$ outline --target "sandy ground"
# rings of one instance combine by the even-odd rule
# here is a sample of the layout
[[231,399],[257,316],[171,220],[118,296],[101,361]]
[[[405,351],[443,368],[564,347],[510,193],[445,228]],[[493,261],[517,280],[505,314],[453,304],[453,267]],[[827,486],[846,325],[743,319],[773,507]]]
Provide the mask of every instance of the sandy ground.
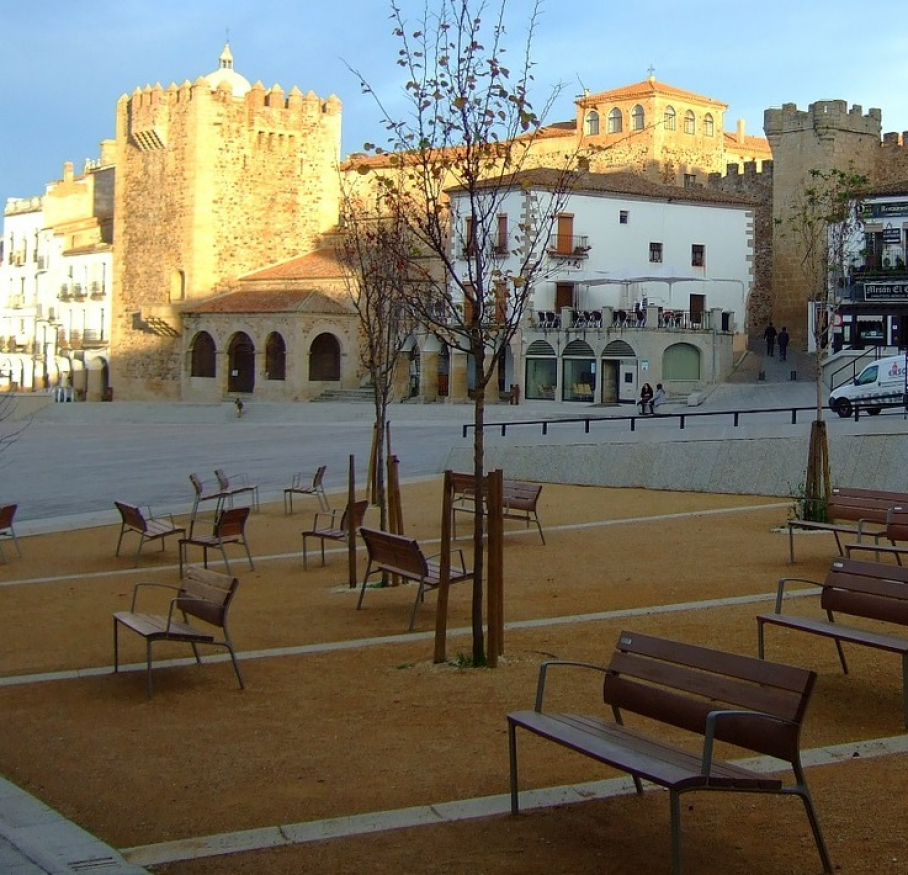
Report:
[[[361,612],[347,583],[346,556],[329,552],[327,567],[302,568],[300,531],[311,523],[314,507],[286,518],[278,505],[251,516],[248,533],[257,567],[251,572],[242,558],[231,564],[241,583],[232,614],[232,636],[243,658],[247,689],[240,691],[228,662],[157,669],[154,698],[147,702],[142,670],[0,687],[0,772],[115,847],[122,848],[241,830],[506,793],[508,780],[506,712],[532,706],[538,663],[549,656],[605,662],[622,628],[636,629],[748,654],[756,654],[755,614],[767,608],[780,576],[823,577],[836,550],[831,535],[801,535],[796,566],[788,565],[787,535],[774,531],[788,516],[784,499],[546,485],[539,505],[548,545],[518,524],[505,523],[505,609],[508,622],[647,608],[638,615],[508,630],[503,660],[496,670],[463,668],[471,638],[451,633],[446,664],[432,664],[432,642],[416,636],[328,651],[250,658],[259,650],[403,635],[415,593],[413,586],[368,591]],[[668,796],[655,792],[482,820],[412,829],[159,866],[166,873],[426,872],[442,873],[669,872]],[[129,607],[134,582],[177,582],[176,545],[150,550],[133,570],[131,554],[114,558],[117,527],[22,538],[23,555],[0,567],[0,672],[4,677],[112,666],[112,612]],[[686,872],[783,873],[821,871],[802,807],[795,799],[729,794],[688,795],[683,813]],[[908,757],[889,756],[809,769],[808,775],[833,859],[843,873],[903,873],[908,867],[908,839],[900,828],[907,798]],[[768,631],[769,658],[811,666],[821,674],[801,742],[804,749],[902,734],[900,660],[886,653],[852,648],[850,676],[841,676],[831,641],[784,630]],[[547,787],[614,775],[561,747],[523,736],[521,787]],[[440,534],[441,478],[403,487],[406,532],[428,544]],[[578,711],[599,708],[597,685],[566,677],[553,702]],[[450,592],[449,629],[469,626],[470,590],[461,585]],[[767,593],[766,602],[662,611],[661,607]],[[145,650],[139,637],[122,634],[122,661],[141,663]],[[430,595],[417,616],[417,631],[432,631],[436,599]],[[159,647],[161,657],[187,655],[185,647]]]

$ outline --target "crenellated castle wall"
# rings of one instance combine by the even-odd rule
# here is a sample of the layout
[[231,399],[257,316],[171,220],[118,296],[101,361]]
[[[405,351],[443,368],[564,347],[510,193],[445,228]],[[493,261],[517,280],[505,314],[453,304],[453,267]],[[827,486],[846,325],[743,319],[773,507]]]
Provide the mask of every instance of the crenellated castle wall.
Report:
[[764,114],[764,130],[772,148],[774,157],[773,212],[773,295],[771,316],[776,326],[787,325],[794,348],[807,349],[808,303],[812,296],[802,269],[797,242],[791,231],[790,219],[797,199],[810,179],[811,170],[850,169],[875,181],[881,149],[881,111],[872,107],[865,115],[860,104],[849,107],[843,100],[813,102],[806,111],[785,103],[781,109],[768,109]]
[[772,308],[772,294],[773,228],[772,205],[774,166],[772,161],[762,161],[762,167],[758,169],[756,161],[744,162],[742,169],[736,164],[728,164],[725,174],[713,173],[708,176],[707,188],[752,200],[754,204],[753,215],[753,232],[754,248],[751,267],[751,286],[747,300],[747,323],[744,329],[752,339],[761,335]]
[[342,104],[335,96],[324,100],[294,88],[287,94],[277,85],[267,90],[258,82],[241,98],[224,85],[214,91],[204,78],[177,86],[147,86],[121,98],[117,106],[115,236],[118,250],[113,289],[119,303],[111,335],[112,382],[121,398],[179,398],[180,376],[180,305],[226,289],[239,275],[311,249],[318,235],[336,225]]

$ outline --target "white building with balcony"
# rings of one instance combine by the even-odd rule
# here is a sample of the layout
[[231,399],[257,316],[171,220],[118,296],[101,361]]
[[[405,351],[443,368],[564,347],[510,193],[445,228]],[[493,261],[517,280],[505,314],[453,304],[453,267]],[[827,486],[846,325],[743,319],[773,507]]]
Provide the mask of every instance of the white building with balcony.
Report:
[[[626,172],[585,174],[551,224],[552,235],[533,244],[546,250],[519,330],[512,340],[498,388],[519,385],[525,398],[609,404],[635,402],[643,383],[663,383],[669,394],[686,394],[723,380],[732,370],[735,347],[743,349],[748,294],[753,282],[754,205],[740,198],[704,189],[664,186]],[[498,213],[486,229],[494,239],[496,267],[505,276],[518,275],[526,241],[533,239],[532,217],[550,215],[555,172],[534,169],[516,177],[512,191],[498,201]],[[474,229],[452,226],[454,270],[467,277]],[[466,193],[451,191],[452,223],[469,223]],[[431,374],[421,374],[421,386],[431,394]],[[451,353],[441,350],[438,359],[450,359]]]

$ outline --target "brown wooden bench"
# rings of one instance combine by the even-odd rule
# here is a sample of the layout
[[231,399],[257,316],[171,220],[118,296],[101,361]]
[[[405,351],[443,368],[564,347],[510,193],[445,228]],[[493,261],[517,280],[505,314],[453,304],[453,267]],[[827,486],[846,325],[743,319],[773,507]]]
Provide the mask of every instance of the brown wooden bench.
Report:
[[185,535],[185,528],[177,525],[169,514],[164,517],[153,517],[150,511],[146,516],[140,508],[118,501],[114,501],[121,517],[121,526],[115,555],[120,556],[120,549],[124,536],[129,532],[137,533],[140,539],[135,557],[136,566],[145,542],[159,540],[163,551],[165,539],[170,535]]
[[[371,576],[381,573],[388,573],[419,583],[408,629],[412,631],[418,606],[424,599],[426,591],[437,589],[440,583],[441,568],[436,556],[425,556],[417,541],[406,537],[363,527],[360,531],[368,552],[368,562],[362,583],[357,608],[361,608],[368,581]],[[448,582],[452,584],[473,578],[473,571],[466,568],[462,550],[454,550],[451,555],[451,565]]]
[[[901,654],[902,660],[903,686],[903,715],[905,725],[908,729],[908,639],[882,631],[839,623],[835,615],[884,622],[905,630],[908,625],[908,568],[888,564],[836,558],[823,582],[798,578],[783,578],[779,581],[774,613],[758,615],[758,654],[764,656],[764,628],[766,624],[788,627],[834,639],[843,672],[849,673],[842,645],[843,641]],[[805,583],[820,587],[820,607],[825,613],[826,619],[783,613],[784,589],[789,583]]]
[[840,555],[846,555],[839,535],[845,534],[857,537],[859,543],[865,534],[871,536],[876,540],[883,531],[890,508],[896,505],[908,505],[908,493],[843,487],[836,487],[831,490],[831,497],[827,509],[827,517],[834,522],[822,522],[797,518],[788,521],[790,553],[790,562],[794,564],[795,529],[833,532]]
[[[503,498],[503,518],[525,522],[527,529],[531,522],[536,526],[543,544],[546,542],[538,515],[537,505],[543,486],[511,479],[505,479],[502,486]],[[451,480],[453,493],[452,508],[452,536],[456,538],[456,517],[458,513],[473,514],[475,510],[475,477],[471,474],[467,473],[451,472]],[[486,499],[484,486],[483,501]]]
[[[680,795],[689,791],[712,790],[796,795],[803,801],[825,873],[833,870],[800,761],[799,740],[802,723],[816,678],[813,671],[627,631],[622,632],[608,667],[560,660],[541,664],[534,710],[508,713],[511,808],[515,815],[519,812],[516,730],[522,728],[631,775],[638,793],[643,793],[643,779],[669,790],[673,873],[681,873]],[[604,674],[603,698],[613,717],[544,711],[545,684],[551,669],[564,666],[596,670]],[[718,759],[713,752],[715,742],[727,743],[790,763],[794,776],[794,784],[777,776]],[[653,733],[624,725],[627,712],[703,736],[701,751],[694,752],[659,738]]]
[[231,507],[235,496],[245,494],[249,494],[252,511],[259,511],[259,489],[258,485],[250,482],[246,474],[235,474],[228,476],[223,469],[215,469],[215,474],[219,488],[227,497],[227,503]]
[[2,538],[9,538],[13,541],[17,554],[21,558],[22,554],[16,534],[14,526],[14,520],[17,509],[17,504],[11,504],[0,507],[0,560],[6,562],[5,555],[2,548]]
[[900,545],[899,542],[908,542],[908,506],[903,507],[898,505],[890,509],[888,514],[885,528],[881,536],[889,541],[889,546],[879,545],[879,538],[874,545],[857,543],[845,545],[846,556],[853,559],[853,553],[873,552],[875,561],[879,561],[881,554],[889,555],[893,557],[898,565],[902,565],[902,556],[908,555],[908,545]]
[[[202,663],[197,646],[201,644],[223,647],[229,651],[240,686],[244,689],[244,683],[228,627],[228,612],[238,585],[238,579],[210,570],[190,566],[180,586],[146,583],[135,584],[130,611],[116,612],[113,617],[114,647],[114,673],[119,671],[118,632],[120,624],[140,635],[146,640],[146,673],[148,698],[152,698],[152,644],[157,641],[174,641],[190,643],[197,663]],[[163,588],[177,593],[170,599],[166,613],[142,613],[138,611],[138,591],[151,587]],[[190,622],[190,617],[203,623],[203,628]],[[223,637],[215,635],[219,629]]]

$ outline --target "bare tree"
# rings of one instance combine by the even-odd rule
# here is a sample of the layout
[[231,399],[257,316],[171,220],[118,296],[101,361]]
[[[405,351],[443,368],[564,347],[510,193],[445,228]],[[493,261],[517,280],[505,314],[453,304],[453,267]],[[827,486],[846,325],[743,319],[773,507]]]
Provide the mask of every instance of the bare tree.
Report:
[[[367,151],[387,156],[387,165],[402,174],[380,181],[384,196],[397,202],[396,213],[407,218],[417,254],[432,256],[441,267],[437,274],[424,270],[424,283],[406,295],[408,306],[425,328],[450,348],[467,354],[472,367],[474,411],[474,475],[478,482],[484,472],[484,410],[489,391],[498,392],[497,377],[510,343],[521,326],[536,285],[550,273],[547,249],[556,222],[587,163],[576,153],[546,156],[547,170],[536,169],[534,149],[542,134],[544,119],[563,86],[555,86],[539,112],[530,103],[531,51],[538,24],[539,2],[532,7],[514,71],[507,66],[506,0],[492,4],[477,0],[439,0],[434,12],[426,7],[420,21],[409,25],[397,0],[391,0],[391,17],[401,46],[397,63],[405,72],[406,109],[394,115],[355,68],[364,92],[375,95],[389,135],[387,148],[367,144]],[[472,597],[473,662],[480,665],[486,661],[483,628],[483,506],[477,501],[473,532],[475,579]],[[501,216],[519,216],[513,231],[502,234]],[[374,163],[364,162],[361,170],[381,174]]]
[[373,503],[379,505],[382,529],[387,529],[388,509],[385,474],[386,462],[385,452],[389,405],[394,398],[395,376],[404,341],[413,332],[414,320],[406,301],[412,294],[407,287],[419,279],[414,277],[412,263],[408,257],[409,223],[384,200],[380,192],[354,192],[351,186],[342,184],[342,201],[341,218],[343,230],[338,246],[338,254],[347,271],[348,292],[358,315],[361,335],[360,353],[362,366],[370,378],[375,411],[374,480]]
[[808,182],[793,200],[785,223],[800,252],[800,264],[812,310],[812,334],[817,357],[816,380],[816,416],[812,424],[801,514],[808,519],[825,520],[831,487],[826,426],[823,416],[824,402],[822,363],[828,355],[833,315],[840,289],[844,286],[852,257],[855,236],[860,227],[861,198],[869,180],[850,166],[846,169],[811,170]]

